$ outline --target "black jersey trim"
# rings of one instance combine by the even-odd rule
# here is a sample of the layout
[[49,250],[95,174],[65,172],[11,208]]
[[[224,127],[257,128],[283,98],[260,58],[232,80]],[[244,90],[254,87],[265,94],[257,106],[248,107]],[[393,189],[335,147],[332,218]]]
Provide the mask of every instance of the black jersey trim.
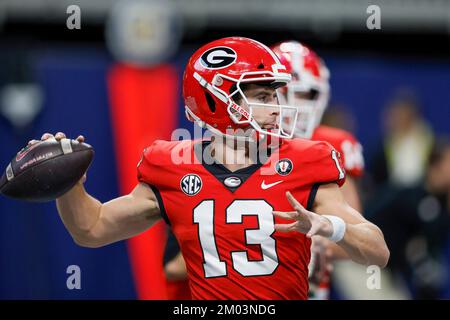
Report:
[[315,183],[312,187],[308,198],[306,210],[311,211],[313,207],[316,195],[319,188],[323,183]]
[[[235,171],[231,171],[222,164],[217,162],[216,160],[209,156],[209,153],[204,150],[210,145],[211,141],[205,140],[207,141],[202,141],[195,145],[194,146],[194,151],[197,158],[201,163],[206,170],[222,183],[222,185],[232,192],[236,191],[239,187],[243,185],[248,178],[253,174],[262,166],[267,162],[271,154],[270,149],[268,149],[268,155],[266,161],[261,161],[259,156],[256,163],[244,168],[239,169]],[[230,187],[224,184],[224,180],[230,177],[237,177],[241,180],[241,184],[236,187]]]
[[164,203],[159,190],[156,186],[148,184],[154,193],[158,202],[160,210],[161,215],[165,222],[170,226],[171,224],[166,211],[165,208]]

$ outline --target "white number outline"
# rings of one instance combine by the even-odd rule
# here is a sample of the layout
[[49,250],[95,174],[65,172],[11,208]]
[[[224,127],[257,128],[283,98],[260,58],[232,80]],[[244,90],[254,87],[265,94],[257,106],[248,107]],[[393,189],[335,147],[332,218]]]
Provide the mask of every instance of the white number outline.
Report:
[[344,178],[345,176],[345,171],[341,168],[337,154],[336,150],[332,150],[331,155],[332,153],[332,158],[334,161],[337,168],[339,172],[339,180]]
[[[226,207],[225,224],[242,224],[242,216],[257,216],[258,228],[245,228],[245,245],[259,245],[262,256],[262,260],[248,260],[248,250],[230,251],[233,270],[245,277],[261,276],[265,276],[273,274],[279,266],[277,249],[277,242],[273,235],[275,231],[274,225],[276,220],[272,214],[273,208],[265,199],[235,199]],[[214,278],[227,276],[227,263],[220,258],[215,236],[215,229],[214,220],[216,215],[214,199],[205,199],[196,206],[193,210],[193,223],[198,225],[197,233],[202,252],[203,262],[203,267],[205,278]],[[263,210],[256,212],[247,213],[240,211],[236,211],[240,205],[244,203],[255,207],[260,206],[262,202],[270,214],[272,225],[267,225],[268,219],[268,215],[264,217],[265,211]],[[265,236],[263,241],[258,242],[255,238],[261,235],[261,233]],[[248,232],[253,232],[257,235],[253,238],[250,233],[250,240]],[[200,212],[205,206],[208,211]],[[261,229],[261,219],[264,223],[264,227]],[[202,224],[201,216],[203,215],[205,219]],[[248,270],[252,270],[252,273],[246,272]],[[259,202],[249,204],[248,202]],[[237,207],[235,211],[232,207]]]

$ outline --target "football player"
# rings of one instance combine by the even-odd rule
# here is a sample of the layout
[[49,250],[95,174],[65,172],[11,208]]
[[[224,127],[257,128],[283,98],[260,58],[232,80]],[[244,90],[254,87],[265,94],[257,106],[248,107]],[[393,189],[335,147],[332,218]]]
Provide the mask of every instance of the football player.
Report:
[[[295,125],[295,137],[328,142],[340,153],[347,176],[346,181],[341,188],[343,196],[347,203],[360,212],[361,206],[356,180],[363,174],[364,164],[361,145],[350,132],[320,124],[329,100],[330,87],[329,82],[329,72],[323,61],[316,53],[306,46],[296,41],[286,41],[271,47],[292,76],[292,81],[282,89],[282,98],[287,104],[298,107],[298,114]],[[310,294],[313,299],[327,299],[329,294],[329,260],[349,257],[338,247],[331,244],[318,236],[313,239],[311,266],[310,264],[311,289]],[[294,116],[287,120],[289,124],[295,121]]]
[[[57,208],[66,228],[78,245],[95,248],[132,237],[146,230],[162,217],[170,225],[178,241],[186,264],[192,297],[196,299],[306,299],[308,290],[308,270],[311,236],[319,235],[334,241],[356,262],[384,267],[389,259],[389,252],[380,229],[365,219],[345,201],[339,188],[344,183],[345,173],[337,153],[328,143],[299,139],[289,139],[294,132],[282,125],[285,115],[297,108],[279,104],[277,89],[290,81],[290,76],[273,51],[261,43],[247,38],[232,37],[213,41],[203,46],[192,55],[185,70],[183,81],[183,93],[188,117],[212,133],[212,140],[156,141],[145,149],[137,169],[138,184],[130,194],[102,203],[88,194],[81,181],[70,191],[56,200]],[[282,139],[269,149],[268,137]],[[56,140],[66,136],[60,132],[55,135]],[[254,146],[259,147],[256,155],[251,152]],[[47,133],[41,139],[46,139],[54,136]]]

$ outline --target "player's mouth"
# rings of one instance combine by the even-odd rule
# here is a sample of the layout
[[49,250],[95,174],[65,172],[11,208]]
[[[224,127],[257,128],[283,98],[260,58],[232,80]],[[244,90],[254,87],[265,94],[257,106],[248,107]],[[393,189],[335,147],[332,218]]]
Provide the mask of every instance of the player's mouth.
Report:
[[262,127],[262,128],[267,130],[278,129],[279,125],[278,127],[278,124],[274,123],[270,124],[270,123],[268,124],[264,124]]

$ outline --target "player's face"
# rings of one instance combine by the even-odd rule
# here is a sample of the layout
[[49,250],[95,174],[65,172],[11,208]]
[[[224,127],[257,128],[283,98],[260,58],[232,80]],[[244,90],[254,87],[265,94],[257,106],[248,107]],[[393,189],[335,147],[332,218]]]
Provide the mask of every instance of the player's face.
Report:
[[[279,105],[279,103],[276,89],[266,86],[255,84],[248,84],[243,91],[249,103],[262,104],[266,104]],[[276,128],[280,111],[279,107],[271,107],[257,106],[259,107],[254,107],[252,111],[253,117],[260,126],[264,129],[272,129]],[[248,110],[248,106],[245,100],[241,100],[240,105]]]

